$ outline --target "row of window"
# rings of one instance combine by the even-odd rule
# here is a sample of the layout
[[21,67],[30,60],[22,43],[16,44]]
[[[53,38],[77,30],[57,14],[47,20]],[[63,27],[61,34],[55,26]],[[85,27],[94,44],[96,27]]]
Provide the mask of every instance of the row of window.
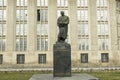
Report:
[[[16,59],[16,63],[19,64],[25,64],[25,54],[17,54]],[[41,64],[45,64],[46,62],[46,54],[39,54],[38,57],[38,63]],[[0,64],[4,63],[3,62],[3,55],[0,55]]]
[[[80,59],[81,63],[88,63],[89,62],[89,58],[88,53],[82,53],[81,56],[81,61]],[[101,53],[101,62],[104,63],[108,63],[109,61],[109,54],[107,53]]]
[[[88,63],[89,62],[89,58],[88,53],[84,53],[80,54],[80,62],[83,63]],[[17,54],[16,63],[19,64],[25,64],[25,55],[23,54]],[[38,63],[41,64],[46,64],[47,60],[45,59],[47,59],[46,54],[38,54]],[[108,63],[109,61],[109,54],[107,53],[101,53],[101,62],[104,63]],[[4,63],[3,62],[3,55],[0,55],[0,64]]]
[[[16,10],[17,23],[16,32],[16,50],[19,51],[26,51],[27,49],[27,33],[28,29],[26,19],[27,21],[27,8],[24,6],[27,6],[27,0],[17,0],[17,5],[19,10]],[[48,17],[48,10],[45,6],[49,5],[48,4],[48,0],[37,0],[37,5],[43,7],[38,8],[37,11],[37,21],[39,22],[37,28],[37,50],[47,50],[48,48]],[[77,14],[78,12],[78,32],[79,32],[78,35],[84,35],[84,37],[78,37],[79,43],[79,49],[82,50],[89,50],[89,33],[88,16],[88,7],[86,8],[83,7],[83,9],[78,7],[79,8]],[[98,35],[109,35],[108,24],[103,23],[99,23],[101,24],[98,24]],[[98,17],[98,20],[106,21],[107,17],[107,10],[105,9],[98,9],[97,13]],[[99,46],[101,47],[102,44],[102,48],[98,48],[101,50],[107,50],[108,42],[108,41],[106,42],[107,39],[104,39],[104,41],[101,37],[98,43],[100,44]],[[58,3],[56,4],[59,6],[68,6],[68,0],[57,0]],[[78,0],[78,6],[88,6],[88,0]],[[61,10],[64,10],[66,15],[68,15],[68,8],[63,7],[59,8],[58,6],[58,10],[57,13],[59,17],[61,15],[59,14]],[[97,3],[102,6],[103,6],[108,3],[107,2],[106,0],[97,0]],[[0,33],[2,35],[6,34],[5,31],[5,27],[4,29],[2,24],[2,31]],[[1,10],[1,15],[3,15],[1,18],[3,21],[5,13],[4,16],[3,14],[5,10]],[[4,38],[2,36],[1,43],[2,44]],[[80,23],[79,21],[83,21],[83,23]],[[44,35],[46,37],[41,37]],[[4,47],[0,46],[2,47],[0,48],[6,48]],[[24,7],[19,7],[22,6]],[[2,3],[4,3],[3,1]],[[87,20],[87,24],[86,22]],[[46,36],[47,34],[47,38]],[[105,45],[105,49],[104,47]]]
[[[77,6],[88,6],[88,1],[90,0],[77,0]],[[48,0],[37,0],[37,6],[48,6]],[[68,6],[68,0],[57,0],[57,6]],[[102,7],[100,6],[104,7],[102,6],[106,7],[107,5],[107,0],[97,0],[97,6],[98,6]],[[17,0],[17,6],[27,6],[27,0]],[[6,6],[7,0],[0,0],[0,6]]]
[[[36,42],[37,46],[36,45],[37,49],[37,50],[46,51],[48,50],[48,38],[47,37],[43,38],[39,38],[38,36],[37,40],[37,44]],[[26,51],[27,49],[27,38],[17,38],[16,41],[16,51]],[[109,43],[108,39],[98,39],[98,44],[99,48],[98,46],[99,50],[109,50]],[[80,38],[78,39],[79,41],[78,45],[79,43],[79,50],[89,50],[89,43],[88,39],[83,39]],[[2,38],[4,39],[0,39],[0,49],[1,51],[5,51],[6,39]]]
[[[37,21],[48,21],[48,10],[46,9],[38,9],[37,12]],[[16,13],[16,19],[17,21],[22,20],[27,20],[27,10],[17,10]],[[107,10],[97,10],[97,16],[98,14],[97,20],[100,21],[98,20],[107,21],[108,17],[108,15]],[[77,11],[78,17],[78,21],[83,20],[88,20],[88,10],[79,10]],[[0,10],[0,20],[6,20],[6,10]],[[58,14],[59,17],[60,15],[60,11],[62,10],[58,10],[57,14]],[[65,14],[68,15],[68,12],[65,11]]]

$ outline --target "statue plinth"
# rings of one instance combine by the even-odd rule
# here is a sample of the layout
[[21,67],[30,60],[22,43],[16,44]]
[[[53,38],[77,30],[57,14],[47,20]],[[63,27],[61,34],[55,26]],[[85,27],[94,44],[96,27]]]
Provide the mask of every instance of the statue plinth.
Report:
[[70,44],[63,42],[56,42],[58,43],[54,44],[54,49],[53,47],[54,55],[54,72],[53,70],[54,74],[54,77],[67,77],[71,76],[71,48]]

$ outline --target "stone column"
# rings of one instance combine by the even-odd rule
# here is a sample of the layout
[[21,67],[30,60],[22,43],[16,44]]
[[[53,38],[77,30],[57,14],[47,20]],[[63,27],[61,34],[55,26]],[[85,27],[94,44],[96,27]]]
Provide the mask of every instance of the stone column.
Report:
[[78,22],[77,17],[77,0],[68,0],[68,5],[69,15],[70,21],[68,29],[69,27],[69,33],[68,33],[71,47],[71,55],[72,59],[71,57],[72,61],[72,66],[75,66],[77,64],[73,64],[77,62],[75,61],[79,59],[79,56],[77,56],[78,50],[78,27],[77,23],[78,25],[77,20]]
[[[88,53],[89,57],[89,62],[92,63],[97,63],[97,59],[99,59],[98,56],[98,41],[97,28],[97,14],[96,16],[97,12],[97,8],[96,10],[97,6],[96,8],[96,1],[98,0],[89,0],[89,2],[88,6],[89,12],[88,17],[89,15],[89,28],[90,34],[89,32],[90,36],[89,34],[90,38],[89,36],[90,42],[90,52]],[[93,15],[93,16],[92,17],[92,15]]]
[[48,37],[49,41],[48,39],[49,43],[48,41],[49,45],[48,46],[49,50],[49,53],[46,55],[48,55],[47,59],[48,59],[50,65],[53,66],[53,44],[55,44],[57,40],[57,0],[48,0],[48,7],[49,5],[48,10],[48,24],[49,30]]
[[16,0],[7,0],[7,29],[6,42],[7,42],[6,47],[6,51],[10,52],[14,51],[15,45],[14,47],[15,38],[15,34],[16,30],[15,29],[16,25],[15,21],[16,23]]
[[[89,8],[88,6],[89,10],[89,24],[90,28],[89,26],[90,31],[89,29],[90,33],[90,43],[91,41],[90,46],[90,50],[95,51],[99,50],[98,49],[98,41],[97,28],[97,14],[96,16],[97,12],[96,9],[97,11],[96,7],[97,9],[96,4],[96,0],[89,0]],[[92,17],[92,15],[93,15],[93,16]]]
[[12,58],[13,52],[15,49],[15,36],[16,28],[15,30],[16,24],[16,0],[7,0],[7,21],[6,22],[7,26],[7,30],[6,33],[7,31],[6,36],[6,51],[7,53],[3,55],[4,60],[3,58],[4,61],[2,61],[6,64],[9,64],[10,63],[11,65],[12,61],[13,56]]
[[[116,12],[116,0],[108,0],[109,2],[109,23],[110,31],[110,35],[109,39],[111,40],[110,47],[111,45],[111,49],[110,60],[113,65],[116,65],[117,64],[120,65],[118,64],[120,61],[119,56],[120,58],[119,52],[116,51],[118,51],[118,47],[117,40],[118,39],[117,36],[117,26],[116,22],[117,24],[116,17],[117,19]],[[117,63],[116,63],[116,62],[117,62]]]
[[36,20],[37,22],[37,10],[36,6],[37,4],[36,0],[28,0],[28,49],[27,47],[28,51],[35,51],[36,49],[36,32],[37,34],[36,30],[37,32],[37,27],[36,22],[37,24]]
[[68,4],[69,16],[70,20],[69,27],[69,33],[68,33],[70,37],[70,42],[72,51],[77,51],[78,49],[78,29],[77,20],[78,22],[77,17],[77,4],[76,6],[77,1],[76,3],[77,0],[68,0]]
[[55,44],[57,40],[57,0],[48,0],[48,7],[49,5],[48,10],[48,19],[49,33],[49,37],[48,35],[49,39],[49,50],[52,51],[53,51],[53,44]]
[[[36,57],[35,54],[37,42],[36,38],[37,30],[37,6],[36,8],[37,4],[37,0],[28,0],[28,23],[27,21],[28,27],[28,36],[27,37],[28,41],[27,45],[29,46],[27,46],[28,54],[26,56],[26,63],[37,63],[38,59],[36,58],[34,57]],[[28,58],[31,57],[31,59]]]
[[114,50],[112,51],[117,50],[117,26],[116,22],[117,24],[116,19],[116,1],[114,0],[108,0],[109,2],[109,21],[110,33],[111,37],[110,35],[111,43],[111,50]]

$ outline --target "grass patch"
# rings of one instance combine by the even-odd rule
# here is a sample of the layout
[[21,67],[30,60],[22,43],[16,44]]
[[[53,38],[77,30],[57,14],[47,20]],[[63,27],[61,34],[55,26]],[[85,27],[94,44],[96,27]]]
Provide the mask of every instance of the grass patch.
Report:
[[[24,72],[0,72],[0,80],[29,80],[32,75],[35,74],[52,74],[52,72],[50,71],[45,72],[47,71],[26,71],[28,72],[22,71]],[[120,71],[101,71],[97,72],[98,71],[94,72],[73,72],[73,74],[84,73],[86,73],[94,76],[99,78],[101,80],[120,80]]]
[[[100,79],[101,80],[120,80],[120,71],[100,71],[98,72],[79,72],[82,73],[86,73],[96,77]],[[79,73],[78,71],[77,73]],[[75,73],[76,73],[76,72],[75,71]]]

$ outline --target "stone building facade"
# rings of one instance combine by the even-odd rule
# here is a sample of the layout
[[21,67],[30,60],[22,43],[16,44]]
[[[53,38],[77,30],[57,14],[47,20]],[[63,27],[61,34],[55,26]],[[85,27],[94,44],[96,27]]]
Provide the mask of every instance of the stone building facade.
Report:
[[16,68],[23,67],[39,67],[43,68],[48,67],[53,67],[53,44],[55,44],[57,40],[58,29],[57,26],[57,19],[60,14],[60,11],[64,11],[66,15],[68,15],[70,19],[68,37],[66,41],[67,42],[71,44],[71,49],[72,67],[89,67],[110,66],[119,66],[120,64],[120,0],[0,0],[0,67],[18,67]]

